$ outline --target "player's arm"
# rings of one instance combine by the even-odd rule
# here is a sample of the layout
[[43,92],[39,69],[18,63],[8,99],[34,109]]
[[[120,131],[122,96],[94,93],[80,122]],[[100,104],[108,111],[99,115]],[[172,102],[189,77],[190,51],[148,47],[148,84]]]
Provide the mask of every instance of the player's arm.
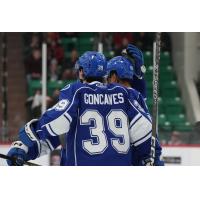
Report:
[[[158,139],[158,134],[156,134],[156,138],[155,151],[155,159],[154,163],[155,162],[154,164],[157,166],[163,166],[164,164],[163,160],[162,162],[160,158],[162,152],[162,148]],[[147,117],[148,117],[151,122],[152,122],[152,118],[148,108],[145,101],[142,96],[143,95],[139,94],[138,99],[139,104],[141,105],[145,112]]]
[[[151,119],[149,119],[148,113],[144,112],[144,110],[140,110],[140,108],[134,105],[133,101],[129,101],[130,103],[129,116],[132,117],[128,120],[130,120],[130,136],[133,153],[134,158],[133,159],[135,163],[132,164],[137,165],[146,165],[150,163],[151,161],[151,146],[152,128],[152,124]],[[156,158],[155,165],[163,165],[162,161],[160,161],[161,149],[160,145],[157,139],[156,140]]]
[[[149,110],[143,97],[140,93],[136,93],[136,96],[135,94],[138,103],[138,107],[136,104],[135,107],[143,113],[144,113],[145,116],[148,117],[149,120],[152,121],[151,114],[150,116]],[[164,165],[163,161],[160,160],[160,157],[162,152],[162,148],[159,142],[158,137],[156,137],[155,156],[155,165]],[[133,164],[136,165],[142,165],[142,164],[141,160],[138,160],[137,151],[136,152],[133,145]]]
[[[71,88],[69,88],[64,90],[66,95],[66,99],[61,100],[54,106],[43,114],[40,119],[36,119],[32,120],[25,125],[20,131],[19,136],[20,141],[17,141],[19,145],[15,144],[15,146],[11,146],[11,148],[7,155],[11,156],[20,157],[21,160],[32,160],[37,158],[46,153],[48,149],[52,150],[57,147],[60,143],[59,136],[68,132],[72,121],[73,116],[76,112],[73,106],[77,103],[75,99],[74,101]],[[8,161],[9,166],[14,164]],[[72,106],[72,99],[74,104]],[[21,165],[21,162],[17,164]]]
[[141,93],[144,99],[147,99],[147,90],[145,78],[143,77],[140,79],[138,79],[138,76],[137,78],[135,74],[133,77],[132,83],[132,87]]

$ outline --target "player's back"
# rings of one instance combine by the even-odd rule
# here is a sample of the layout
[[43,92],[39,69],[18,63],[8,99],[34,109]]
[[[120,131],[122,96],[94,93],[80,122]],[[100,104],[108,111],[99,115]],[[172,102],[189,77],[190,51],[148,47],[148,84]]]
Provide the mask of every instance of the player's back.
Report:
[[98,82],[93,82],[90,84],[79,84],[76,86],[76,95],[79,101],[78,104],[78,114],[77,121],[72,121],[71,129],[70,134],[67,135],[67,165],[116,165],[131,165],[129,126],[127,113],[128,95],[126,89],[119,85],[110,84],[106,86],[101,84]]

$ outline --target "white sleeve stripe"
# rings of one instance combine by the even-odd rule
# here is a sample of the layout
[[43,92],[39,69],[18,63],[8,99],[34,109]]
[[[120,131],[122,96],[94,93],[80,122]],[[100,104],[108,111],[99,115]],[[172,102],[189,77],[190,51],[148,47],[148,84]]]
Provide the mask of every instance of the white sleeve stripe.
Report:
[[72,118],[71,117],[68,113],[64,113],[64,117],[69,121],[70,124],[72,122]]
[[132,128],[132,127],[142,116],[139,112],[133,120],[132,120],[130,124],[130,128]]
[[146,137],[139,141],[134,144],[134,146],[138,146],[146,141],[150,138],[151,138],[152,135],[150,131],[150,135],[149,133]]
[[138,110],[133,104],[130,100],[128,100],[131,106],[140,113],[142,112]]
[[72,85],[70,84],[66,85],[63,89],[60,90],[63,91],[67,89]]
[[136,143],[143,139],[151,133],[153,132],[151,131],[149,132],[144,136],[136,141],[133,142],[134,145]]
[[51,135],[53,132],[54,137],[56,135],[61,135],[67,133],[69,131],[70,125],[71,124],[67,116],[63,115],[61,115],[61,116],[54,120],[50,122],[47,126],[48,128],[49,126],[50,132]]
[[152,125],[150,121],[146,118],[143,115],[139,120],[136,121],[138,122],[134,124],[130,129],[130,135],[131,143],[137,142],[138,141],[144,137],[146,136],[146,134],[150,132],[151,130],[152,132]]
[[53,136],[58,136],[52,131],[52,127],[51,129],[50,124],[47,124],[46,127],[49,134]]

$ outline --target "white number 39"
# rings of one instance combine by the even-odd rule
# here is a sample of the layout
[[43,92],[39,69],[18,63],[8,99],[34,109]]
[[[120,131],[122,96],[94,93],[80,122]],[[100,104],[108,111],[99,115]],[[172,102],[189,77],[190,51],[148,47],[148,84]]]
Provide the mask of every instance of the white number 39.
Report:
[[[92,120],[94,124],[94,126],[90,127],[90,132],[91,138],[95,137],[97,142],[96,141],[95,143],[93,139],[83,140],[82,143],[83,149],[87,152],[92,155],[97,154],[102,154],[108,147],[108,141],[107,137],[105,133],[105,128],[104,119],[100,113],[96,110],[86,110],[80,117],[80,125],[91,125]],[[125,154],[128,152],[130,145],[128,121],[126,114],[121,110],[113,110],[107,115],[106,119],[107,123],[107,128],[112,135],[114,136],[110,138],[110,142],[113,148],[119,153]]]

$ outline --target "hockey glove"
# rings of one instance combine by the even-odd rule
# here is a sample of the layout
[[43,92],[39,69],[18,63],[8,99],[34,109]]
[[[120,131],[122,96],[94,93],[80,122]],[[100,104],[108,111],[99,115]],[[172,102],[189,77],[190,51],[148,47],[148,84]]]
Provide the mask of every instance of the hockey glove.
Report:
[[144,60],[142,51],[135,46],[131,44],[128,44],[128,46],[126,50],[128,57],[131,61],[134,60],[135,66],[135,75],[138,76],[136,77],[140,79],[144,76],[143,75],[146,71],[146,67],[144,65]]
[[10,149],[7,155],[8,156],[12,158],[12,160],[7,160],[7,164],[10,166],[22,166],[24,163],[24,161],[27,161],[27,156],[28,148],[20,141],[15,141],[17,142],[13,142],[13,144],[12,144]]

